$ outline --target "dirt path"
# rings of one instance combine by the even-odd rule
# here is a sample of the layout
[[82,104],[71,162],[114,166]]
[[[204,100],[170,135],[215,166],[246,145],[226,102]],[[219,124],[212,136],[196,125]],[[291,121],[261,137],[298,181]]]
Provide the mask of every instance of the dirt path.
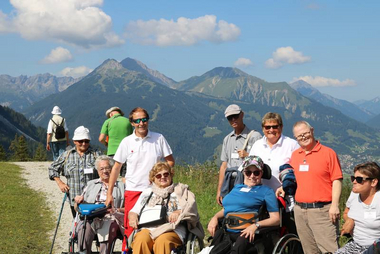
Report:
[[[44,194],[48,205],[49,209],[53,211],[53,217],[55,220],[54,229],[50,233],[50,244],[51,244],[54,234],[56,224],[62,204],[63,199],[64,195],[59,189],[57,185],[54,181],[49,180],[48,175],[48,167],[52,162],[15,162],[14,164],[20,166],[23,170],[23,176],[27,181],[29,187]],[[71,229],[72,222],[72,218],[70,208],[68,203],[66,202],[63,210],[62,215],[55,242],[54,249],[53,253],[57,254],[61,254],[63,251],[68,252],[68,245],[69,233]],[[121,250],[121,242],[117,240],[116,250]],[[66,182],[66,178],[62,177],[62,181]]]

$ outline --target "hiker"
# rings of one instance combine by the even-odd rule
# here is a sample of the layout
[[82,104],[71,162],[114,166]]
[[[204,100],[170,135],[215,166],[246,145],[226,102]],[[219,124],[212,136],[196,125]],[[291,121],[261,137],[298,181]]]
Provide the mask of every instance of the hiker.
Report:
[[354,175],[350,177],[353,184],[351,193],[347,201],[343,217],[345,221],[344,225],[342,226],[341,235],[350,234],[353,236],[353,241],[348,242],[345,246],[334,253],[341,254],[345,253],[350,254],[363,253],[367,248],[374,244],[376,240],[380,239],[380,168],[378,164],[374,162],[367,162],[354,166]]
[[[229,187],[230,179],[232,172],[228,169],[237,169],[242,163],[244,159],[248,154],[252,146],[255,142],[261,138],[261,134],[259,132],[252,130],[252,131],[243,123],[244,113],[240,107],[235,104],[230,104],[226,109],[224,113],[229,123],[234,130],[226,136],[223,141],[223,145],[221,155],[221,164],[219,172],[219,178],[216,199],[219,205],[222,206],[222,200],[225,195],[229,192],[230,188]],[[244,177],[240,174],[241,181]],[[242,146],[246,145],[246,147]]]
[[51,149],[53,156],[54,162],[65,150],[70,144],[69,139],[69,135],[67,126],[66,119],[61,116],[62,110],[58,106],[54,106],[54,107],[51,113],[53,114],[52,118],[49,121],[47,129],[47,137],[46,150],[50,151]]
[[[294,209],[295,219],[298,234],[305,254],[309,254],[334,252],[338,249],[339,221],[340,214],[339,203],[342,187],[342,172],[337,154],[330,148],[322,145],[314,136],[314,129],[307,121],[299,121],[294,124],[293,129],[293,134],[301,147],[293,152],[289,164],[293,167],[297,185],[295,197],[296,204]],[[283,195],[284,193],[281,187],[277,191],[276,195]]]
[[[123,111],[118,107],[112,107],[106,111],[106,115],[108,119],[103,123],[100,133],[99,137],[99,141],[107,147],[107,155],[111,157],[114,156],[119,145],[123,138],[132,134],[133,130],[128,118],[124,117]],[[126,171],[126,167],[124,163],[120,175],[124,178]],[[108,140],[107,138],[108,135]]]
[[[93,150],[90,146],[90,139],[91,141],[89,130],[83,126],[79,126],[74,132],[73,141],[76,146],[65,152],[55,161],[49,166],[49,176],[50,180],[54,180],[57,184],[60,190],[68,194],[68,201],[69,201],[73,218],[75,218],[76,212],[74,208],[75,203],[74,198],[82,193],[85,186],[91,180],[99,178],[98,174],[95,168],[95,160],[100,154],[97,150]],[[64,183],[60,178],[61,174],[65,176],[68,183]]]
[[149,171],[151,170],[155,163],[163,159],[172,167],[173,167],[175,163],[171,148],[163,135],[149,130],[149,115],[147,111],[141,107],[137,107],[132,110],[129,115],[129,120],[135,129],[133,133],[122,140],[118,148],[114,157],[115,163],[111,173],[109,190],[107,198],[106,205],[112,204],[113,202],[112,192],[113,186],[120,172],[121,167],[123,163],[127,162],[127,172],[125,176],[125,219],[124,224],[126,228],[125,232],[128,237],[134,229],[129,226],[128,219],[128,214],[135,204],[141,193],[150,185],[149,178]]

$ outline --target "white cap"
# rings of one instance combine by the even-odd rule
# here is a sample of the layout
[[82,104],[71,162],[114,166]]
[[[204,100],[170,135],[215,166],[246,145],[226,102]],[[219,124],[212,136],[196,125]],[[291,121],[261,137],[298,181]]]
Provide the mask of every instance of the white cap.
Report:
[[73,139],[74,141],[79,140],[91,140],[90,135],[90,133],[88,129],[83,126],[79,126],[79,127],[75,129]]
[[51,113],[55,115],[59,115],[63,112],[61,110],[58,106],[54,106],[54,107]]

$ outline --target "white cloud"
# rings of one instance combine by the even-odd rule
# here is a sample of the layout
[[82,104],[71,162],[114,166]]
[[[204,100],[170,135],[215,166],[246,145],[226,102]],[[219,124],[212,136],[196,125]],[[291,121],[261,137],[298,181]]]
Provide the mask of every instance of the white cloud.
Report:
[[68,76],[76,78],[84,76],[88,74],[93,70],[85,66],[80,66],[78,67],[73,68],[71,67],[67,67],[60,71],[60,74],[64,76]]
[[41,59],[41,63],[46,64],[50,64],[63,62],[67,62],[73,59],[73,57],[70,51],[67,49],[60,47],[56,47],[58,48],[53,49],[48,56],[46,56],[42,61]]
[[272,58],[268,59],[265,63],[266,68],[276,69],[281,67],[286,64],[300,64],[311,61],[311,57],[307,56],[304,56],[302,52],[296,51],[291,47],[289,46],[287,47],[283,47],[277,48],[277,50],[272,54]]
[[250,59],[244,58],[239,58],[235,61],[234,66],[241,67],[245,67],[253,65],[252,61]]
[[27,0],[9,0],[15,9],[12,13],[15,15],[10,16],[0,13],[0,32],[10,32],[17,33],[27,40],[49,40],[81,47],[86,48],[110,47],[120,45],[124,43],[122,39],[112,31],[112,19],[97,6],[103,5],[103,0]]
[[292,82],[299,81],[297,80],[302,80],[308,83],[314,87],[329,87],[327,86],[334,87],[338,87],[355,86],[357,85],[355,81],[351,79],[346,79],[341,81],[341,80],[323,77],[317,76],[314,77],[310,76],[302,76],[297,78],[295,77]]
[[191,19],[183,17],[178,18],[177,21],[164,19],[147,21],[139,20],[130,22],[126,27],[125,32],[125,36],[136,43],[145,45],[168,46],[188,46],[196,44],[202,41],[207,41],[217,43],[236,40],[239,36],[241,32],[239,28],[235,25],[222,20],[218,22],[216,16],[212,15],[206,15],[195,19]]

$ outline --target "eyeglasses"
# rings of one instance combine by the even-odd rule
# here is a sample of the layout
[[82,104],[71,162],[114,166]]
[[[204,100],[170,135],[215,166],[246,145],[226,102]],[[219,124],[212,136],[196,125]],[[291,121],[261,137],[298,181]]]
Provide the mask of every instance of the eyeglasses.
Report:
[[145,123],[146,122],[150,119],[146,117],[146,118],[133,119],[132,122],[136,124],[139,124],[141,122]]
[[311,133],[311,131],[308,131],[304,133],[294,137],[298,140],[301,140],[305,138],[308,138]]
[[169,174],[170,173],[166,172],[162,174],[159,174],[155,175],[156,180],[157,179],[161,179],[163,176],[165,178],[169,176]]
[[247,177],[249,177],[253,174],[255,176],[259,176],[261,174],[261,170],[249,171],[251,170],[245,170],[244,173]]
[[269,125],[267,126],[263,126],[265,130],[270,130],[271,128],[274,129],[278,129],[279,127],[279,125]]
[[81,143],[79,144],[86,143],[86,144],[90,143],[90,140],[76,140],[76,142]]
[[355,179],[358,184],[362,184],[364,182],[362,181],[371,180],[375,179],[373,178],[369,178],[368,176],[368,178],[357,176],[359,177],[351,176],[351,182],[354,182]]
[[240,114],[241,113],[227,116],[227,120],[229,121],[232,121],[234,119],[238,119],[240,115]]
[[109,166],[107,167],[99,168],[100,171],[111,171],[111,167]]

